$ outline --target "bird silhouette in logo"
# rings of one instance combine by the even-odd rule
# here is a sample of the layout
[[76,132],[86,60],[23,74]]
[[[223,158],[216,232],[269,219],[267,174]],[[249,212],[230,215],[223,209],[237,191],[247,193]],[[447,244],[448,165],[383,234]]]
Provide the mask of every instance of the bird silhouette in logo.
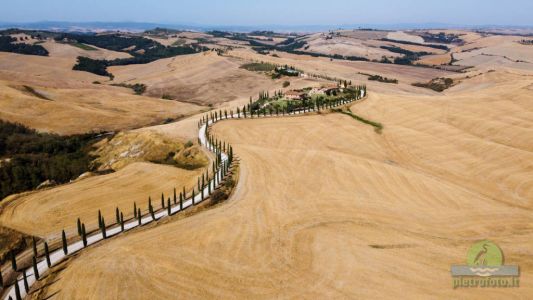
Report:
[[487,243],[483,244],[482,249],[479,251],[474,260],[474,264],[479,266],[480,265],[484,266],[487,265],[486,256],[487,256],[488,248],[487,249],[488,245]]

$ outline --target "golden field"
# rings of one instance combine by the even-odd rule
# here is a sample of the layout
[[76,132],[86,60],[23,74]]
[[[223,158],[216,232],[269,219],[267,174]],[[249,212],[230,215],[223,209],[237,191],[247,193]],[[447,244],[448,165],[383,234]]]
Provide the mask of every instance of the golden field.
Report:
[[[163,299],[179,295],[186,298],[388,298],[397,296],[398,291],[415,298],[478,298],[525,297],[531,293],[533,215],[532,148],[531,142],[533,113],[527,105],[532,100],[529,77],[495,72],[474,78],[468,85],[474,87],[485,81],[494,83],[493,87],[451,91],[442,96],[399,96],[392,93],[371,93],[369,98],[351,107],[355,113],[385,125],[382,135],[375,133],[371,127],[339,114],[333,114],[257,120],[224,121],[214,127],[214,133],[232,143],[241,161],[241,178],[235,194],[227,203],[194,216],[116,238],[83,253],[62,272],[60,280],[48,287],[46,293],[58,299],[77,297],[104,298]],[[521,287],[517,289],[453,289],[449,266],[464,263],[467,249],[476,241],[487,238],[496,241],[504,251],[507,263],[521,265]]]
[[[100,129],[136,129],[118,134],[117,140],[102,142],[100,162],[117,172],[85,178],[57,187],[9,196],[0,204],[0,225],[47,239],[57,238],[64,227],[73,236],[78,216],[92,229],[96,228],[98,208],[112,222],[117,207],[131,215],[134,200],[145,212],[149,194],[158,208],[161,191],[168,195],[174,187],[193,187],[202,170],[189,171],[148,161],[190,141],[197,141],[197,121],[210,106],[215,109],[236,108],[261,91],[278,91],[286,79],[291,85],[283,90],[323,85],[327,76],[368,85],[369,96],[349,107],[354,114],[385,125],[381,134],[370,126],[337,112],[292,117],[222,121],[211,128],[214,135],[232,144],[239,161],[239,183],[229,200],[211,208],[135,230],[92,246],[69,260],[51,283],[38,291],[41,298],[62,299],[82,298],[87,299],[252,299],[395,298],[402,295],[412,298],[458,298],[477,299],[526,298],[533,293],[533,79],[531,53],[512,36],[487,36],[459,30],[465,43],[445,54],[438,50],[420,60],[426,64],[439,65],[470,66],[463,74],[434,68],[342,60],[272,51],[264,56],[247,47],[229,49],[222,56],[209,52],[163,59],[147,64],[110,67],[116,82],[147,84],[145,96],[134,96],[129,89],[109,86],[106,77],[71,70],[72,50],[59,49],[53,60],[0,53],[0,76],[4,100],[0,102],[0,117],[47,131],[69,133]],[[520,289],[453,289],[450,266],[465,263],[467,250],[475,241],[490,239],[503,249],[506,264],[521,266]],[[379,59],[383,53],[375,39],[387,38],[422,43],[423,39],[411,32],[342,31],[331,41],[322,34],[307,35],[312,51],[349,54],[366,53]],[[243,63],[259,61],[292,66],[304,71],[308,77],[272,79],[264,75],[239,68]],[[439,77],[453,78],[456,84],[442,93],[410,85]],[[131,152],[140,143],[147,146],[139,159],[121,158],[122,153]],[[400,80],[398,84],[369,81],[366,74],[376,74]],[[39,99],[22,86],[28,85],[54,101]],[[157,125],[167,115],[183,116],[175,122]],[[223,38],[211,39],[236,46],[243,43]],[[97,55],[117,55],[103,50]],[[160,100],[164,94],[176,100]],[[412,46],[414,52],[428,47]],[[189,33],[188,38],[206,36]],[[91,84],[95,80],[103,80],[101,85]],[[44,80],[53,75],[58,81]]]

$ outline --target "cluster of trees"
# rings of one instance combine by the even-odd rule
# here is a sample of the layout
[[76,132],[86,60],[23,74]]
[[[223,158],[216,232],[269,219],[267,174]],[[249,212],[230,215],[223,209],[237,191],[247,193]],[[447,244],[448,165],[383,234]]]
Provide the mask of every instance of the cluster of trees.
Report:
[[136,95],[141,95],[145,92],[147,87],[145,84],[139,83],[131,84],[121,83],[119,84],[112,84],[113,86],[117,86],[129,88],[133,90]]
[[277,65],[271,63],[259,62],[254,62],[252,63],[248,63],[240,66],[240,68],[245,69],[249,71],[260,72],[270,72],[275,70],[277,66]]
[[394,64],[408,65],[414,64],[412,63],[417,60],[422,56],[426,55],[430,55],[431,53],[423,51],[419,52],[415,52],[398,47],[394,46],[382,46],[379,48],[385,49],[391,52],[402,54],[405,56],[401,57],[397,57],[393,60]]
[[46,180],[50,180],[59,183],[67,182],[90,170],[90,165],[93,158],[89,153],[92,145],[98,138],[96,134],[90,134],[67,136],[62,136],[51,134],[39,133],[22,125],[0,120],[0,199],[11,194],[33,189]]
[[73,69],[90,72],[98,75],[113,77],[107,70],[108,66],[136,64],[145,64],[159,59],[182,55],[191,54],[208,50],[208,48],[197,45],[165,46],[153,40],[138,36],[123,36],[119,34],[98,35],[94,34],[78,34],[64,33],[54,38],[59,41],[74,41],[77,43],[82,43],[92,45],[109,50],[127,52],[133,57],[110,60],[97,60],[84,57],[78,57],[78,62]]
[[428,82],[424,83],[414,83],[412,84],[413,86],[422,87],[434,90],[434,91],[441,92],[450,87],[454,84],[454,83],[453,79],[449,78],[445,78],[439,77],[440,78],[435,78]]
[[368,80],[373,81],[377,81],[387,83],[392,83],[397,84],[398,82],[398,80],[396,79],[389,79],[389,78],[378,75],[370,75],[368,78]]
[[48,52],[45,48],[40,45],[34,45],[23,43],[14,43],[18,40],[10,36],[0,36],[0,51],[16,53],[23,54],[31,55],[48,56]]
[[255,41],[249,41],[250,44],[256,52],[260,53],[264,53],[269,51],[274,50],[300,55],[309,55],[313,57],[326,57],[331,59],[335,59],[355,61],[368,61],[368,59],[364,57],[354,56],[347,56],[336,54],[326,54],[322,53],[298,50],[307,46],[307,41],[297,41],[293,38],[288,38],[288,39],[275,45],[269,45],[265,44]]
[[401,44],[414,45],[427,47],[437,49],[444,50],[448,51],[449,49],[446,45],[432,44],[423,44],[414,42],[399,40],[384,38],[380,39],[383,41],[397,43]]
[[526,45],[533,45],[533,40],[529,40],[523,39],[520,41],[521,44]]
[[440,32],[435,34],[433,33],[425,32],[420,34],[419,34],[424,40],[426,42],[431,43],[435,43],[456,44],[463,44],[464,42],[460,37],[460,35],[452,33],[448,34],[444,32]]
[[114,76],[106,70],[109,65],[108,61],[104,60],[91,59],[91,58],[80,56],[77,59],[77,64],[73,66],[73,70],[86,71],[94,74],[104,76],[108,76],[113,80]]
[[[201,120],[198,124],[199,127],[209,120],[215,121],[221,118],[233,118],[235,113],[238,118],[251,118],[265,116],[274,116],[287,115],[296,112],[300,112],[319,111],[325,109],[330,109],[343,104],[360,99],[362,90],[366,91],[366,86],[347,87],[343,94],[336,97],[319,97],[312,99],[293,100],[281,101],[285,104],[281,106],[279,102],[266,104],[271,99],[268,92],[261,92],[257,100],[253,101],[250,97],[250,102],[241,108],[239,107],[235,110],[226,110],[212,113]],[[275,92],[274,99],[278,99],[283,97],[283,93],[279,91]]]

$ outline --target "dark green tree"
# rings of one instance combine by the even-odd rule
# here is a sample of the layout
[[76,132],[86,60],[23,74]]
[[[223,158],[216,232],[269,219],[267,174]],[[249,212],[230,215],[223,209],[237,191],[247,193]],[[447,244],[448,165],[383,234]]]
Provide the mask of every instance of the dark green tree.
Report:
[[120,220],[121,230],[123,233],[124,229],[124,217],[122,211],[120,214]]
[[134,214],[134,218],[137,218],[137,211],[136,202],[134,202],[134,209],[133,207]]
[[15,252],[12,250],[10,251],[11,257],[11,264],[13,271],[17,272],[17,264]]
[[102,227],[101,228],[103,239],[106,239],[107,238],[106,229],[105,220],[103,216],[101,219],[102,223]]
[[177,199],[176,188],[174,188],[173,191],[173,202],[175,206],[177,203]]
[[22,299],[19,286],[18,281],[19,280],[17,280],[14,285],[15,287],[15,292],[16,300],[22,300]]
[[29,286],[27,278],[26,269],[24,269],[22,270],[23,276],[24,287],[26,292],[26,294],[29,290]]
[[153,220],[155,221],[156,219],[153,207],[152,205],[149,205],[149,211]]
[[87,247],[88,241],[87,243],[87,238],[85,224],[82,224],[81,227],[81,234],[84,247]]
[[68,249],[66,235],[65,230],[62,230],[62,239],[63,251],[66,256],[68,253]]
[[77,225],[78,235],[81,236],[81,221],[79,217],[77,219]]
[[34,275],[37,281],[38,279],[39,281],[39,277],[40,278],[38,269],[37,264],[36,258],[35,255],[32,259],[33,265]]
[[49,252],[49,248],[47,242],[44,242],[44,246],[46,261],[49,268],[51,267],[51,262]]
[[168,216],[171,216],[172,215],[171,210],[171,203],[170,198],[168,198],[167,203]]
[[36,237],[32,237],[32,241],[33,251],[34,256],[37,257],[38,255],[37,246],[37,242],[35,238]]
[[19,280],[17,280],[14,285],[15,287],[15,294],[16,300],[22,300],[22,299],[19,286],[18,281]]
[[116,223],[119,224],[120,222],[120,212],[118,207],[116,207]]
[[98,221],[99,227],[101,230],[102,226],[102,217],[100,209],[98,212]]

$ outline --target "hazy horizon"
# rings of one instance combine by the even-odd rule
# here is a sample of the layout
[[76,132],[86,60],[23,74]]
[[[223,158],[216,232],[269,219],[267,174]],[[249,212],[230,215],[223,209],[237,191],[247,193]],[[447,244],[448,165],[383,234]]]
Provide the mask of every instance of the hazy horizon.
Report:
[[365,1],[356,1],[338,0],[327,2],[312,0],[281,1],[275,0],[252,4],[245,0],[215,1],[178,2],[168,0],[150,1],[140,0],[111,2],[107,1],[56,0],[46,1],[21,0],[4,4],[0,16],[0,23],[27,23],[47,21],[62,22],[124,22],[170,24],[187,24],[199,26],[246,26],[250,27],[273,26],[345,26],[362,24],[369,25],[426,24],[441,24],[459,26],[533,26],[529,13],[533,10],[533,2],[524,0],[508,1],[504,7],[499,1],[468,1],[450,0],[443,3],[436,3],[419,0],[408,0],[400,2],[383,0]]

